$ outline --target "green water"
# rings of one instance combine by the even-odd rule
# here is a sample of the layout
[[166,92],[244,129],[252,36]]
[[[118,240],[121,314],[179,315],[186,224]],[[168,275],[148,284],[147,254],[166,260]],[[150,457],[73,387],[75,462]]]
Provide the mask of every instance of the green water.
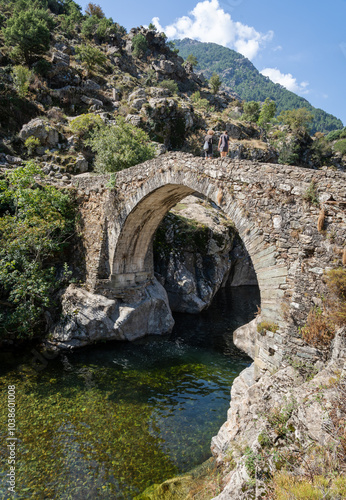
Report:
[[[210,440],[225,420],[230,398],[229,393],[233,379],[251,362],[232,347],[231,330],[252,318],[258,302],[257,290],[245,286],[243,291],[222,293],[209,310],[198,317],[186,315],[177,316],[177,326],[170,338],[152,337],[133,343],[111,343],[94,346],[82,351],[62,355],[48,362],[46,366],[32,366],[32,353],[1,353],[1,409],[6,410],[8,385],[16,385],[16,496],[7,495],[8,452],[6,446],[7,428],[7,412],[1,411],[0,432],[0,479],[2,498],[34,499],[132,499],[153,483],[158,483],[194,467],[210,457]],[[233,313],[228,308],[239,302],[239,292],[242,301]]]

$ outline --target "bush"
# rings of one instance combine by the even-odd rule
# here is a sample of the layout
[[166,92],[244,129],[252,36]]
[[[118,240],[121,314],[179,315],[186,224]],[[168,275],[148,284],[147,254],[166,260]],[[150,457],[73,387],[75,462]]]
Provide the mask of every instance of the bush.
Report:
[[161,87],[167,89],[173,94],[175,94],[177,93],[179,89],[177,83],[173,80],[164,80],[159,83],[160,88]]
[[342,154],[342,155],[346,155],[346,139],[344,139],[337,141],[334,145],[334,150]]
[[133,51],[133,55],[136,57],[142,57],[145,53],[147,51],[148,47],[147,41],[144,35],[140,33],[138,33],[133,37],[132,41]]
[[219,90],[220,88],[222,83],[218,74],[214,72],[210,79],[209,80],[209,84],[211,88],[213,94],[216,94]]
[[91,134],[91,138],[86,141],[86,142],[96,154],[95,163],[95,171],[101,173],[118,171],[135,165],[155,157],[155,147],[150,143],[149,136],[143,131],[126,122],[123,117],[117,117],[115,126],[113,125],[104,126]]
[[98,17],[96,16],[90,16],[85,19],[82,24],[81,30],[81,34],[86,38],[90,39],[95,35],[99,21],[100,21]]
[[330,319],[332,323],[339,326],[346,325],[346,268],[341,268],[334,269],[327,272],[325,276],[325,280],[330,294],[330,296],[327,301],[328,313]]
[[91,131],[96,128],[103,126],[103,121],[100,116],[92,113],[81,115],[71,120],[70,125],[70,129],[72,133],[81,139],[87,139],[89,136]]
[[243,107],[244,113],[242,119],[253,123],[257,123],[258,120],[260,115],[260,111],[261,107],[259,102],[254,101],[250,101],[248,102],[244,102]]
[[326,139],[329,142],[331,142],[340,138],[340,137],[342,130],[333,130],[327,134]]
[[261,321],[257,326],[257,332],[261,334],[265,332],[266,331],[270,331],[274,333],[279,329],[278,325],[274,323],[266,321]]
[[335,332],[333,326],[327,316],[323,312],[321,308],[315,307],[309,312],[306,324],[300,329],[303,340],[314,347],[319,348],[324,348],[329,347],[331,341],[334,337]]
[[52,67],[51,63],[45,59],[39,59],[32,67],[34,74],[41,76],[45,78],[48,74]]
[[31,136],[26,139],[24,144],[28,151],[29,156],[33,155],[33,154],[38,146],[39,147],[41,144],[39,139],[33,136]]
[[314,181],[312,181],[306,191],[303,197],[304,200],[307,201],[312,204],[318,206],[319,204],[318,194],[317,191],[317,187]]
[[107,58],[105,54],[97,48],[90,45],[83,46],[76,46],[76,52],[80,59],[85,65],[88,71],[93,71],[96,66],[102,67],[107,63]]
[[299,109],[288,110],[282,111],[278,117],[278,120],[287,125],[288,125],[291,130],[297,133],[301,134],[305,134],[308,130],[311,123],[313,119],[313,116],[308,109],[304,108],[297,108]]
[[269,131],[268,130],[276,112],[276,103],[268,98],[266,98],[265,102],[262,104],[259,115],[258,122],[257,122],[260,127],[262,127],[265,131]]
[[198,67],[198,61],[196,57],[191,52],[187,57],[184,63],[184,66],[187,63],[189,63],[194,69],[197,65]]
[[27,68],[20,65],[16,65],[13,69],[12,73],[13,77],[14,86],[20,97],[25,97],[28,92],[29,86],[33,76],[32,72]]
[[14,169],[6,174],[6,178],[0,181],[0,335],[7,337],[11,334],[21,337],[30,337],[36,332],[43,319],[44,310],[52,304],[52,295],[59,285],[56,280],[56,270],[50,263],[54,259],[61,259],[61,252],[65,248],[67,239],[73,233],[74,221],[74,208],[70,194],[51,186],[38,186],[34,177],[41,174],[41,169],[32,162],[27,162],[25,166]]

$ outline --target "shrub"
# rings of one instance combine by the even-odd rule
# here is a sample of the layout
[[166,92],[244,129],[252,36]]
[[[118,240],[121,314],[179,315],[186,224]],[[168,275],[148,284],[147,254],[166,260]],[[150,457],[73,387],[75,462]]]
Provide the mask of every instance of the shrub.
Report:
[[287,125],[288,125],[291,130],[297,133],[303,134],[306,133],[313,119],[313,115],[305,108],[297,108],[299,109],[288,110],[282,111],[278,117],[278,120]]
[[273,481],[274,490],[273,493],[275,500],[289,500],[293,499],[310,500],[320,500],[324,499],[335,500],[341,500],[345,498],[346,484],[346,480],[342,475],[338,475],[330,477],[318,476],[317,474],[314,478],[314,482],[312,483],[306,478],[296,476],[285,471],[274,474]]
[[210,79],[209,80],[209,84],[211,88],[213,94],[216,94],[219,90],[220,88],[222,83],[218,74],[214,72]]
[[61,253],[66,245],[67,238],[72,235],[74,224],[74,208],[70,194],[51,186],[38,186],[34,177],[42,174],[41,169],[32,162],[27,162],[25,166],[14,169],[6,174],[6,178],[0,181],[0,335],[5,336],[11,334],[21,337],[33,336],[43,319],[44,310],[52,304],[52,295],[59,285],[56,279],[56,270],[50,263],[53,259],[61,261]]
[[148,47],[147,41],[144,35],[140,33],[138,33],[133,37],[132,41],[133,51],[133,55],[136,57],[142,57],[145,53],[147,51]]
[[167,89],[173,94],[175,94],[179,91],[177,83],[173,80],[164,80],[159,83],[160,88],[161,87]]
[[39,59],[32,67],[34,74],[44,77],[46,77],[51,69],[52,68],[52,64],[48,61],[45,59]]
[[260,113],[260,103],[255,101],[248,101],[243,104],[243,108],[244,112],[242,119],[253,123],[257,123]]
[[91,39],[94,35],[96,33],[98,22],[99,24],[99,18],[96,16],[90,16],[85,19],[82,24],[81,30],[81,34],[86,38]]
[[194,103],[197,103],[201,98],[201,96],[200,91],[197,91],[192,94],[191,98]]
[[190,53],[187,57],[184,63],[184,66],[187,63],[189,63],[192,67],[193,68],[197,66],[198,65],[198,61],[196,57],[196,56],[191,53]]
[[326,139],[329,142],[331,142],[340,138],[340,137],[342,130],[333,130],[327,134]]
[[265,332],[266,331],[270,331],[274,333],[279,329],[278,325],[274,323],[266,321],[261,321],[257,326],[257,332],[261,334]]
[[98,66],[101,67],[106,64],[107,58],[105,54],[97,48],[90,45],[86,45],[84,46],[76,46],[76,52],[80,59],[85,65],[88,71],[93,71],[97,65]]
[[312,181],[306,191],[303,197],[304,200],[307,201],[312,204],[318,206],[319,204],[317,189],[316,184],[314,181]]
[[276,109],[276,103],[268,98],[267,97],[265,101],[262,105],[259,115],[258,122],[257,122],[260,127],[267,131],[268,130],[273,119],[275,115]]
[[346,268],[341,268],[334,269],[327,272],[324,278],[326,282],[330,295],[327,300],[328,314],[331,322],[339,326],[346,325]]
[[25,97],[28,92],[29,86],[33,76],[32,72],[24,66],[18,65],[13,68],[12,76],[13,75],[14,86],[18,93],[19,97]]
[[103,126],[103,121],[100,116],[92,113],[87,113],[89,114],[84,114],[77,117],[70,121],[70,129],[72,133],[81,139],[87,139],[93,129]]
[[313,346],[317,348],[324,348],[329,347],[330,343],[334,337],[334,328],[330,320],[323,312],[321,308],[315,307],[309,312],[306,324],[300,329],[302,337],[308,344]]
[[337,141],[334,145],[334,147],[335,151],[339,152],[343,155],[346,155],[346,139],[344,139]]
[[101,173],[118,171],[138,164],[154,157],[155,155],[155,148],[149,141],[149,136],[143,131],[126,122],[123,117],[117,117],[115,126],[113,125],[104,126],[92,133],[90,138],[86,142],[96,154],[95,163],[95,171]]
[[314,163],[315,166],[319,167],[329,162],[330,158],[332,155],[332,150],[331,146],[324,136],[322,136],[315,139],[310,147],[311,159]]
[[40,144],[41,144],[39,139],[33,136],[31,136],[26,139],[24,144],[28,151],[29,156],[33,155],[33,152],[34,154],[36,148],[40,146]]

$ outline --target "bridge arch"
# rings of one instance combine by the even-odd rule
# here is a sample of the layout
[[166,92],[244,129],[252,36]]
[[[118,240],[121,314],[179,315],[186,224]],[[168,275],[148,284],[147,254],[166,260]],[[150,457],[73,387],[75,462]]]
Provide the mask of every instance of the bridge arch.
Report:
[[[228,159],[207,160],[180,153],[170,153],[118,173],[115,182],[109,190],[109,176],[98,176],[83,174],[74,178],[73,183],[78,191],[83,240],[83,263],[85,267],[85,287],[89,291],[112,298],[125,297],[118,290],[139,286],[153,276],[152,241],[156,228],[167,211],[185,196],[194,192],[200,193],[214,202],[232,219],[251,258],[256,274],[261,296],[261,318],[278,324],[279,330],[275,333],[265,331],[263,336],[253,330],[248,332],[248,337],[255,338],[255,364],[262,368],[279,366],[284,356],[296,357],[300,360],[318,360],[318,352],[304,345],[298,328],[305,323],[308,313],[324,291],[323,272],[336,260],[341,266],[346,238],[346,193],[345,188],[346,172],[320,171],[290,166],[266,164]],[[311,205],[306,199],[306,194],[313,181],[321,206]],[[325,231],[319,231],[317,222],[323,207]],[[327,234],[333,234],[333,243],[328,240]]]
[[113,288],[117,290],[142,284],[154,276],[154,269],[152,247],[155,231],[163,218],[171,208],[188,195],[195,193],[201,194],[215,203],[233,221],[241,239],[251,258],[256,274],[261,296],[262,317],[271,320],[279,321],[278,303],[285,292],[280,288],[286,284],[287,272],[287,266],[276,263],[276,247],[269,244],[263,236],[263,232],[241,201],[243,196],[236,196],[232,182],[226,183],[216,179],[211,183],[210,178],[192,170],[187,171],[179,165],[163,171],[159,169],[130,196],[126,198],[126,203],[121,218],[121,222],[113,249],[109,257],[110,279]]

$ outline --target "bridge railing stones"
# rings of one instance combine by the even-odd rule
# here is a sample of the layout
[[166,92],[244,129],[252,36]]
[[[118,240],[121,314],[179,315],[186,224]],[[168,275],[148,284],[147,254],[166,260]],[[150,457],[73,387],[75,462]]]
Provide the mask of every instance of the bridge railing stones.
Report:
[[[106,188],[110,177],[83,174],[75,177],[73,181],[78,190],[83,231],[87,274],[86,284],[90,291],[101,290],[120,292],[121,288],[140,285],[153,277],[152,242],[157,225],[169,209],[188,194],[198,192],[213,201],[232,219],[251,258],[257,275],[261,296],[262,318],[279,324],[278,334],[257,335],[256,357],[258,366],[277,366],[285,356],[298,355],[312,359],[318,354],[306,348],[298,333],[298,327],[304,323],[312,306],[319,303],[324,289],[323,276],[324,271],[341,264],[340,256],[346,242],[346,173],[334,171],[319,171],[290,166],[256,163],[251,161],[223,159],[205,160],[181,153],[169,153],[137,166],[117,173],[114,189]],[[321,206],[311,205],[304,197],[313,181]],[[322,205],[326,210],[324,229],[318,232],[317,223]]]

